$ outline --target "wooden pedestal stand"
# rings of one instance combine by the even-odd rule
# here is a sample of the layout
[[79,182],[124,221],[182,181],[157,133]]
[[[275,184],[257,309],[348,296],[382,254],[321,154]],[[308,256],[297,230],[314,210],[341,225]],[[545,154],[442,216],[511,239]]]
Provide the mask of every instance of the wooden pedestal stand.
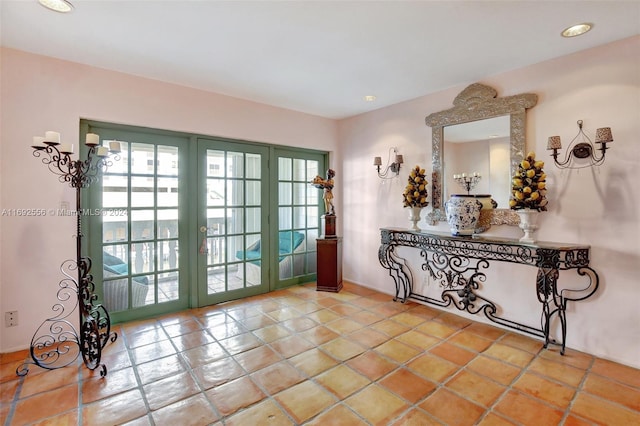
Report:
[[335,235],[335,229],[336,215],[323,215],[322,220],[323,236],[317,239],[317,291],[323,291],[338,292],[343,288],[342,279],[342,238]]

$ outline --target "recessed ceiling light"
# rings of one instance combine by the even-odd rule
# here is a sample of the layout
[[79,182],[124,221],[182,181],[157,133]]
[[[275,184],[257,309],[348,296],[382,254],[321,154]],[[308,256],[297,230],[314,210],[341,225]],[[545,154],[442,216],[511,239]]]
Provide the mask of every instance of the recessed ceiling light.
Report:
[[593,25],[592,23],[582,23],[580,24],[574,25],[563,30],[561,34],[564,37],[573,37],[581,35],[587,32],[592,29]]
[[48,9],[58,12],[63,13],[67,13],[73,11],[73,5],[69,2],[65,0],[37,0],[40,4]]
[[376,96],[372,95],[367,95],[363,97],[364,100],[368,102],[372,102],[376,100]]

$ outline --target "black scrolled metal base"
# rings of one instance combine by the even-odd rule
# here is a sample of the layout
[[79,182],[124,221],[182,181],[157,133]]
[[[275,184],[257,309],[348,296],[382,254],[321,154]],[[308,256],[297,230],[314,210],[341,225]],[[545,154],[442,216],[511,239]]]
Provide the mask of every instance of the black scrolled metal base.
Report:
[[[521,243],[517,240],[455,237],[441,234],[389,229],[382,229],[379,259],[382,266],[388,270],[396,285],[394,301],[399,299],[404,303],[408,298],[442,307],[454,306],[459,310],[474,314],[482,313],[494,323],[544,339],[544,348],[551,344],[561,346],[561,354],[565,354],[567,333],[566,310],[567,302],[587,299],[597,291],[599,283],[598,274],[589,266],[589,248],[584,246],[571,246],[549,243],[545,247]],[[495,303],[479,294],[480,287],[487,279],[483,271],[488,268],[490,260],[504,261],[537,267],[536,288],[537,297],[542,306],[541,327],[537,328],[501,317],[497,314],[499,310]],[[406,261],[394,253],[397,246],[420,248],[420,255],[424,260],[421,266],[442,289],[440,300],[413,292],[413,275]],[[585,288],[558,290],[557,283],[559,270],[575,269],[580,276],[588,276],[589,282]],[[562,338],[559,342],[551,337],[551,324],[554,317],[560,320]]]
[[[100,304],[93,305],[97,297],[94,293],[94,285],[92,275],[90,274],[91,260],[85,257],[80,259],[80,262],[69,260],[64,261],[61,266],[62,274],[66,277],[60,280],[57,298],[60,302],[53,305],[52,309],[56,314],[47,319],[39,326],[31,340],[30,349],[31,360],[27,360],[16,369],[16,375],[23,376],[29,373],[29,364],[33,364],[45,369],[52,370],[68,366],[81,356],[86,367],[92,370],[99,368],[101,377],[107,375],[107,367],[101,363],[102,350],[108,342],[114,342],[117,338],[117,333],[111,331],[110,317],[106,309]],[[80,334],[75,328],[70,319],[77,309],[80,320]],[[79,271],[80,285],[70,272],[75,270]]]

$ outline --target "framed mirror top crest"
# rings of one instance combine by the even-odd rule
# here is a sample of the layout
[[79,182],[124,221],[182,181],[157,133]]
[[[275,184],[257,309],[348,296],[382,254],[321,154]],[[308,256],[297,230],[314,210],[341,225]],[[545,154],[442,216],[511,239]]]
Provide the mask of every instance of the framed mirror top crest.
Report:
[[[475,82],[459,93],[454,100],[452,108],[428,115],[425,120],[426,125],[432,128],[432,210],[428,216],[431,224],[435,225],[438,221],[446,221],[446,216],[444,210],[444,193],[443,189],[445,173],[458,173],[454,170],[445,171],[444,156],[444,131],[446,127],[503,116],[509,116],[510,129],[509,133],[510,167],[511,177],[516,171],[518,165],[524,156],[525,144],[526,110],[536,105],[538,98],[537,94],[527,93],[498,98],[495,88]],[[518,216],[509,209],[497,209],[494,213],[492,223],[514,225],[518,223]]]

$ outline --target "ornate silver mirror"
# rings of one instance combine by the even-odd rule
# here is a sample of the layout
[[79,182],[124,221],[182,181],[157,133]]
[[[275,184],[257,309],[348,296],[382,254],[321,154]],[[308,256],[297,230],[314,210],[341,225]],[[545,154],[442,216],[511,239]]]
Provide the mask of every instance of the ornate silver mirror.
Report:
[[[518,224],[518,217],[505,205],[510,189],[510,177],[514,175],[520,162],[524,158],[525,142],[526,110],[536,105],[538,95],[527,93],[497,99],[497,91],[491,87],[476,83],[463,90],[454,100],[452,108],[426,116],[426,125],[432,127],[432,210],[428,216],[432,225],[447,219],[444,211],[445,191],[452,192],[452,181],[445,178],[461,173],[474,173],[482,170],[483,179],[481,192],[488,194],[496,194],[499,204],[493,215],[492,224]],[[492,143],[496,148],[479,156],[478,151],[482,145],[477,142],[495,139]],[[455,151],[455,155],[447,156],[449,164],[445,163],[445,149]],[[480,163],[470,166],[474,159],[480,161],[484,157],[488,161],[480,167]],[[500,169],[501,162],[508,162],[508,168]],[[454,158],[462,160],[459,164],[452,164]],[[459,170],[465,167],[475,167],[470,170]],[[451,144],[445,143],[445,133]],[[467,145],[467,141],[474,141],[473,145]],[[500,143],[506,141],[506,146]]]

